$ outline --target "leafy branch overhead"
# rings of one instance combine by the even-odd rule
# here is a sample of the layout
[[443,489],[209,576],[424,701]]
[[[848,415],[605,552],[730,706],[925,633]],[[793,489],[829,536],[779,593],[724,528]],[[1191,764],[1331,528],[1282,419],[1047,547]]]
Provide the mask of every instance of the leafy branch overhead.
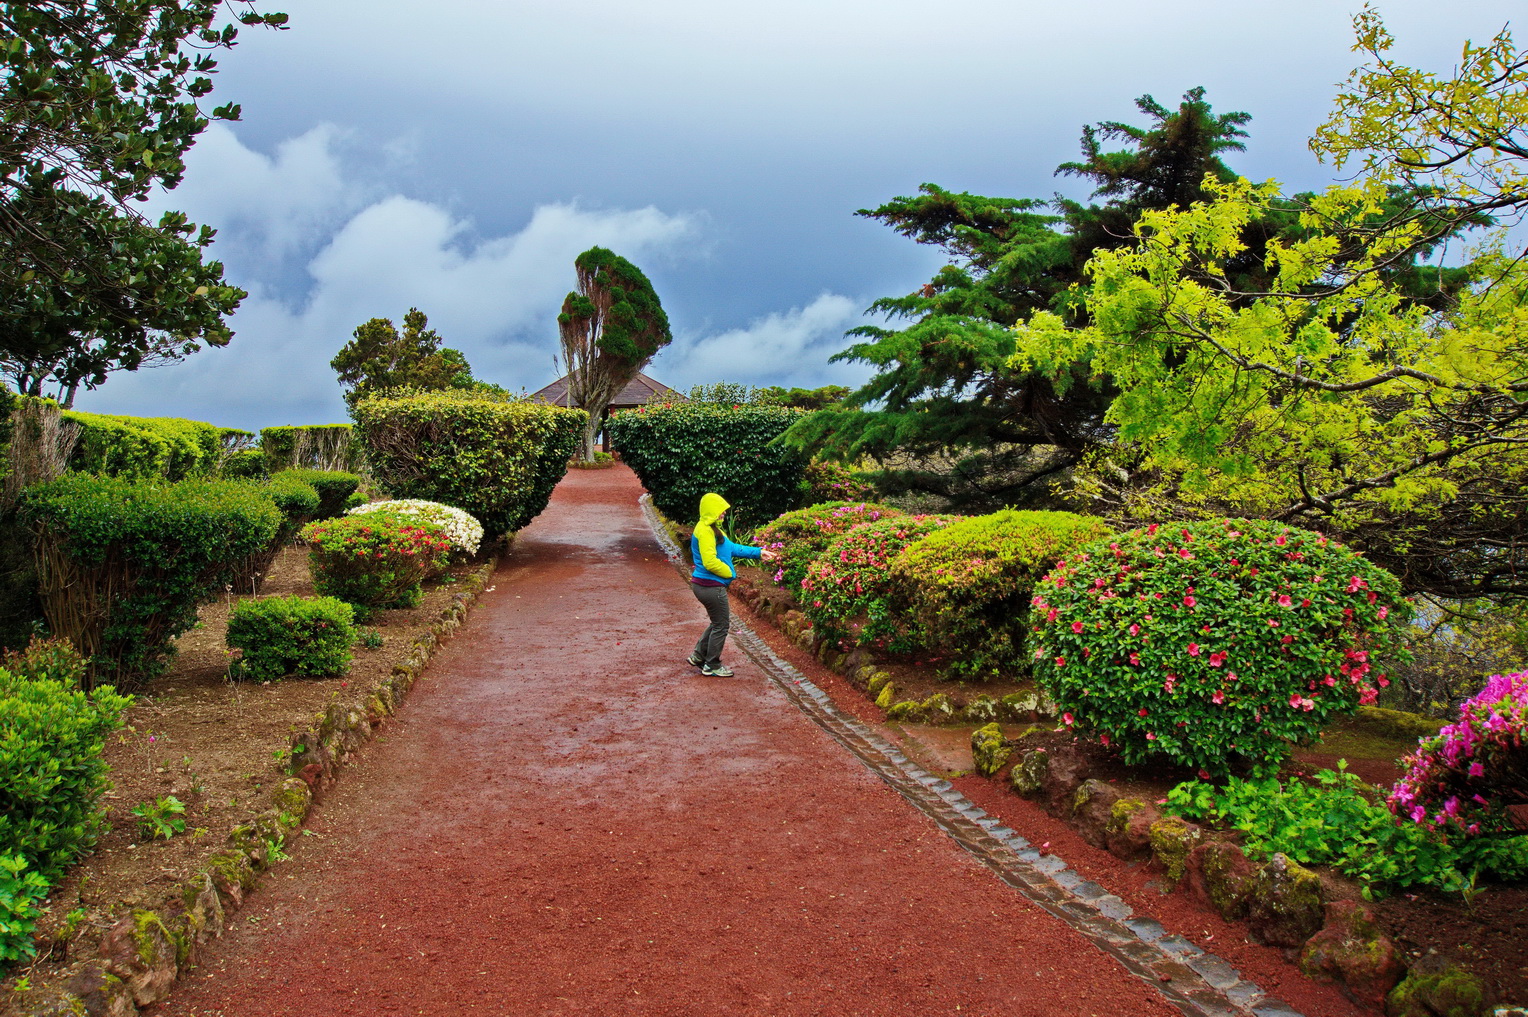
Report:
[[174,212],[151,224],[131,205],[159,188],[174,188],[185,172],[185,155],[212,119],[238,120],[239,108],[231,103],[203,110],[217,64],[214,53],[234,46],[240,24],[282,28],[287,16],[221,0],[148,0],[130,5],[97,0],[18,0],[0,3],[0,256],[0,361],[20,388],[38,393],[45,382],[56,383],[67,400],[79,386],[98,386],[110,371],[177,359],[206,345],[224,345],[232,335],[222,321],[246,294],[223,281],[221,263],[202,261],[213,234]]
[[594,443],[609,403],[672,338],[669,322],[651,282],[634,264],[606,249],[594,246],[574,259],[578,289],[566,296],[558,321],[569,396],[574,404],[588,412],[582,457],[593,459]]

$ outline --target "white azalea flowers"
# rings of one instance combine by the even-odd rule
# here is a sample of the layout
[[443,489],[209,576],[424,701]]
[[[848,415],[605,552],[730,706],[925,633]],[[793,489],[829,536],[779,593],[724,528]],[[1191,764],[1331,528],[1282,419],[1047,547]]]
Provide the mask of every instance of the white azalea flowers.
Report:
[[348,510],[346,515],[356,515],[382,511],[417,516],[443,529],[453,551],[469,556],[477,552],[484,533],[482,525],[468,512],[445,504],[419,499],[402,499],[367,503]]

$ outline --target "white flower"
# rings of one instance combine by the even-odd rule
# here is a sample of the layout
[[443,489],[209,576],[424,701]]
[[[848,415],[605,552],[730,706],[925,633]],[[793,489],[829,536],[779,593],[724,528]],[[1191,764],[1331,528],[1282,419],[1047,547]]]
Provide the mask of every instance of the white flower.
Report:
[[472,515],[461,509],[440,503],[417,499],[396,500],[372,502],[347,510],[348,516],[381,511],[386,511],[417,516],[440,527],[444,530],[453,551],[459,551],[469,556],[476,553],[483,536],[483,527]]

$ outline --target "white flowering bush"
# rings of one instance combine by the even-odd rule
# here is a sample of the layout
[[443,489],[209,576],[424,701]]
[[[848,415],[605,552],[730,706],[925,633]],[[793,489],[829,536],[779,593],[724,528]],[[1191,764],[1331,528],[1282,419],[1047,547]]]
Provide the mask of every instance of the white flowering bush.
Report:
[[452,552],[470,556],[477,552],[484,534],[483,526],[468,512],[445,504],[419,499],[402,499],[367,503],[348,510],[346,515],[358,515],[381,511],[415,516],[434,524],[444,531]]

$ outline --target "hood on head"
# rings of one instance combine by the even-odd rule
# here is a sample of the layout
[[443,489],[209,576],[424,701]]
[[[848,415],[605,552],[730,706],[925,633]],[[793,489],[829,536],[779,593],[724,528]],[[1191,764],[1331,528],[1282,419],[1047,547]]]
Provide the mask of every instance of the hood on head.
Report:
[[714,524],[724,511],[730,508],[730,504],[720,495],[715,493],[705,493],[700,500],[699,519],[700,524]]

